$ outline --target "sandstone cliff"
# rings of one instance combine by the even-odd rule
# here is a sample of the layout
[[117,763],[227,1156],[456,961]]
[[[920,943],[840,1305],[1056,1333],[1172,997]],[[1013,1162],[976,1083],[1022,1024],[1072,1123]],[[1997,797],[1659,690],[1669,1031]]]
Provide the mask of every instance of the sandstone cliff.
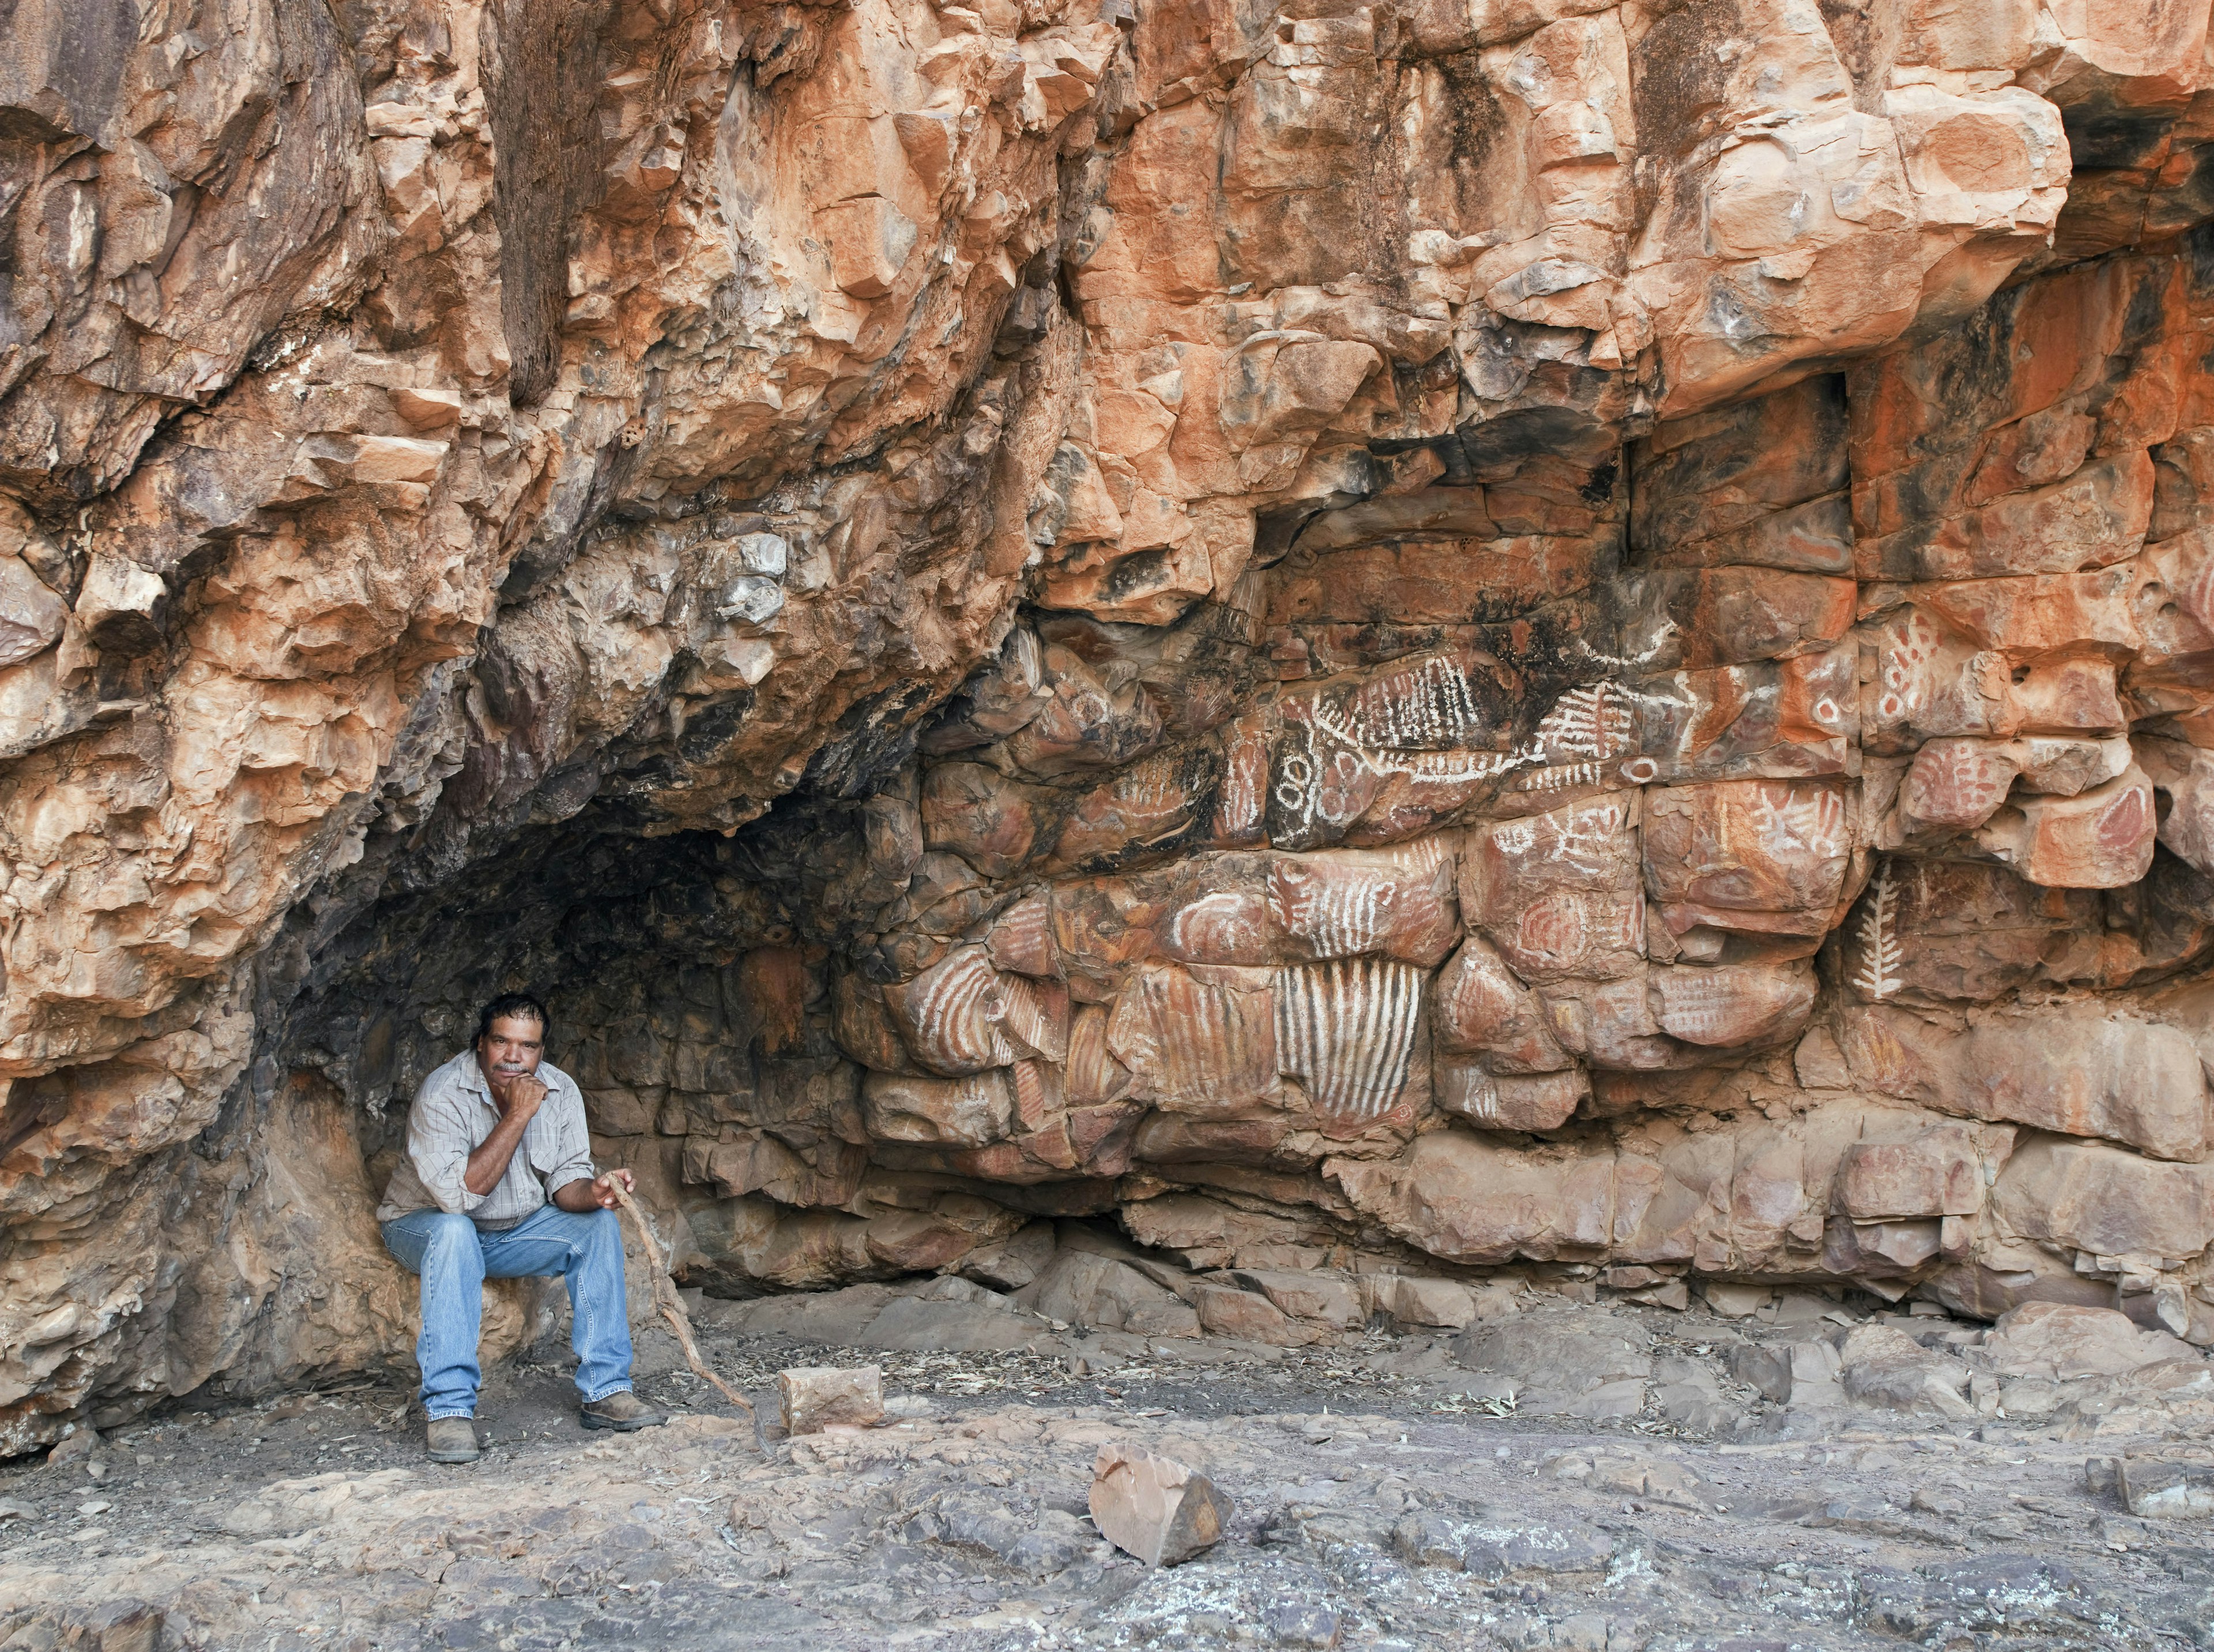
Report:
[[1664,1299],[1690,1275],[1842,1284],[1990,1313],[2036,1296],[2101,1303],[2214,1343],[2214,1178],[2205,1070],[2214,1029],[2214,79],[2205,0],[24,0],[0,27],[7,280],[0,364],[0,1452],[211,1383],[251,1392],[404,1349],[410,1296],[369,1219],[408,1093],[492,988],[539,986],[609,1159],[639,1167],[694,1281],[728,1292],[1011,1263],[1033,1217],[1102,1214],[1202,1265],[1537,1269],[1565,1285]]

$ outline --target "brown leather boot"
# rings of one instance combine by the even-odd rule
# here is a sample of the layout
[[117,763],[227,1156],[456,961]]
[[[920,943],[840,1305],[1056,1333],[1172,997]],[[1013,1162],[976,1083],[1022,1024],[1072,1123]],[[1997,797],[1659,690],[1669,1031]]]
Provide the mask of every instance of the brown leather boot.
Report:
[[454,1464],[476,1461],[481,1454],[470,1417],[443,1417],[429,1420],[426,1429],[426,1454],[431,1462]]
[[600,1429],[627,1432],[664,1424],[666,1416],[641,1402],[630,1391],[618,1391],[580,1407],[580,1420],[586,1429]]

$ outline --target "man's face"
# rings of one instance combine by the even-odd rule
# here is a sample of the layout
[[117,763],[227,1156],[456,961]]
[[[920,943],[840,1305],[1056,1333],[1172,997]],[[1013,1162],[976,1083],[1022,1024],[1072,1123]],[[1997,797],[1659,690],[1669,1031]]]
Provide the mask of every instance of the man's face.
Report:
[[536,1071],[543,1053],[543,1027],[536,1019],[527,1015],[496,1018],[477,1049],[480,1065],[490,1079],[501,1083]]

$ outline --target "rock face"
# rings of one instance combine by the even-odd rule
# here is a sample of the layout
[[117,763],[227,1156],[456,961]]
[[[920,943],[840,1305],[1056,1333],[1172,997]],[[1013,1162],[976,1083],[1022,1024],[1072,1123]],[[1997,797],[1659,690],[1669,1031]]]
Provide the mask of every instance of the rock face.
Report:
[[404,1354],[411,1294],[368,1220],[409,1092],[496,988],[539,987],[609,1160],[636,1169],[691,1282],[731,1295],[943,1270],[1179,1325],[1254,1309],[1037,1244],[1040,1218],[1104,1217],[1206,1269],[1525,1276],[1680,1302],[1686,1276],[1917,1294],[1983,1316],[2040,1300],[2113,1308],[2175,1337],[2214,1343],[2214,1189],[2203,1060],[2214,1051],[2214,70],[2203,6],[1495,3],[1472,0],[548,4],[547,0],[240,0],[217,22],[96,1],[26,0],[3,23],[11,260],[0,431],[0,1451],[206,1386],[246,1392]]

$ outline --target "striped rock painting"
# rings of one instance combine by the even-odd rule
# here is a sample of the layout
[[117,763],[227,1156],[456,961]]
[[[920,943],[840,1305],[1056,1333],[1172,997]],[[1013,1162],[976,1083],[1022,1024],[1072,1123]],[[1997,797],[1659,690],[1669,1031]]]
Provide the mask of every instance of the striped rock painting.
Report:
[[1358,1125],[1378,1120],[1399,1103],[1406,1092],[1420,1025],[1425,973],[1404,963],[1365,957],[1287,968],[1278,972],[1275,1002],[1281,1071],[1304,1084],[1318,1113],[1329,1123]]
[[1579,1069],[1540,1074],[1501,1075],[1491,1074],[1470,1056],[1440,1054],[1435,1058],[1433,1071],[1433,1096],[1437,1106],[1483,1129],[1533,1132],[1554,1129],[1565,1123],[1590,1090],[1589,1077]]
[[1709,1046],[1728,1047],[1793,1036],[1802,1030],[1812,1012],[1817,985],[1811,962],[1795,964],[1753,964],[1707,968],[1690,965],[1654,970],[1650,978],[1660,1000],[1657,1019],[1663,1032],[1687,1043]]
[[1263,836],[1269,779],[1270,760],[1266,719],[1250,716],[1232,725],[1223,737],[1223,757],[1209,835],[1217,843],[1225,845],[1257,842]]
[[1549,711],[1519,753],[1537,766],[1517,777],[1516,790],[1545,792],[1603,785],[1614,773],[1616,765],[1635,748],[1636,709],[1633,694],[1610,680],[1569,689]]
[[1057,972],[1057,959],[1052,936],[1049,893],[1041,888],[1009,906],[994,922],[987,939],[991,962],[1000,969],[1032,976],[1052,976]]
[[1102,1006],[1088,1005],[1077,1008],[1071,1025],[1064,1087],[1068,1105],[1078,1108],[1093,1107],[1119,1100],[1128,1093],[1133,1081],[1130,1071],[1108,1049],[1109,1013]]
[[951,1078],[1012,1064],[1018,1054],[1000,1028],[1001,976],[993,968],[983,946],[960,947],[907,983],[885,988],[885,1000],[915,1060],[931,1071]]
[[1056,1064],[1067,1059],[1069,1022],[1069,999],[1066,985],[1055,980],[1033,981],[1013,976],[1000,976],[985,1010],[1018,1056],[1037,1057]]
[[1337,851],[1275,860],[1268,872],[1267,896],[1269,915],[1288,944],[1283,957],[1326,959],[1379,951],[1423,967],[1434,967],[1448,954],[1460,931],[1450,848],[1434,840],[1389,852]]
[[1277,922],[1318,958],[1333,958],[1377,950],[1391,927],[1399,893],[1398,883],[1388,872],[1368,868],[1288,860],[1274,864],[1269,874],[1269,907]]
[[1349,743],[1373,750],[1439,750],[1473,745],[1491,735],[1500,721],[1499,707],[1484,703],[1497,697],[1497,688],[1478,682],[1462,662],[1447,656],[1432,656],[1372,679],[1347,697],[1336,714],[1320,708],[1317,721]]
[[1219,967],[1170,965],[1147,970],[1127,984],[1116,1005],[1108,1031],[1108,1048],[1134,1074],[1133,1093],[1168,1111],[1195,1111],[1242,1107],[1272,1098],[1278,1091],[1276,1032],[1270,971]]

